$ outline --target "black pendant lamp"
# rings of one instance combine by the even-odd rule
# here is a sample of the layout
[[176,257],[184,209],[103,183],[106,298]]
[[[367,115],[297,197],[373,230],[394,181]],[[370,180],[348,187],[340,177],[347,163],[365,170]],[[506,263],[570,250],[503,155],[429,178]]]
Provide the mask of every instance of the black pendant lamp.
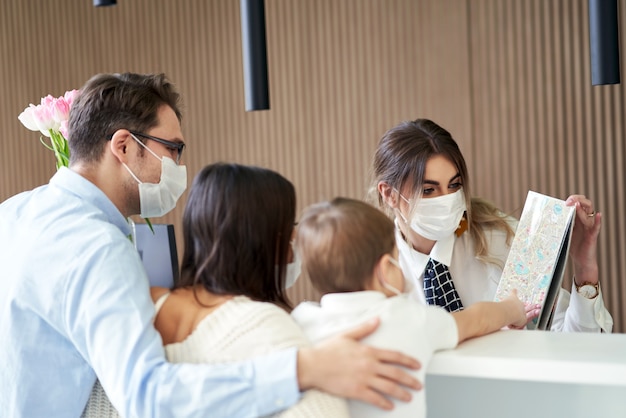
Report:
[[589,21],[590,43],[591,75],[593,85],[620,84],[620,79],[619,35],[618,26],[618,7],[617,0],[589,0]]
[[116,5],[116,0],[93,0],[93,5],[96,7],[101,7],[112,6]]
[[264,0],[241,0],[242,49],[243,55],[243,67],[245,98],[245,107],[246,111],[266,110],[270,109],[268,78]]

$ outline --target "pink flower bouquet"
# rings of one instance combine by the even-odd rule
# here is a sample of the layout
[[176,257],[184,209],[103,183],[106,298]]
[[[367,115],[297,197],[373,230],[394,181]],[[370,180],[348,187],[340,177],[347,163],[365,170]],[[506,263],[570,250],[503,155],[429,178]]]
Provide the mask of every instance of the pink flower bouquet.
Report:
[[[56,159],[56,168],[65,167],[69,166],[70,151],[67,139],[68,135],[68,125],[70,108],[74,100],[80,92],[79,90],[72,90],[66,92],[62,97],[55,98],[50,95],[42,98],[40,104],[36,106],[31,104],[17,117],[25,127],[33,131],[40,131],[45,137],[49,138],[49,144],[42,135],[39,140],[44,146],[54,152]],[[144,218],[150,229],[154,232],[151,222],[149,218]],[[129,238],[134,242],[132,232]],[[133,225],[133,221],[129,217],[128,221]]]
[[79,90],[72,90],[66,92],[63,96],[56,98],[49,95],[41,99],[41,104],[37,105],[30,104],[18,117],[22,124],[27,128],[34,131],[40,131],[45,137],[49,138],[49,145],[42,135],[40,142],[47,148],[54,152],[56,159],[56,168],[58,169],[63,166],[67,167],[69,163],[70,152],[67,140],[67,128],[70,108],[75,97],[79,94]]

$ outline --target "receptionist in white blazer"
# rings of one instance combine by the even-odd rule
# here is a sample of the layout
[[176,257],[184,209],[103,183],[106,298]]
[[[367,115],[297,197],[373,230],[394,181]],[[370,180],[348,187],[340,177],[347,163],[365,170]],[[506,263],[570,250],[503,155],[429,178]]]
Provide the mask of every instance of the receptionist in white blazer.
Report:
[[[421,302],[443,306],[450,311],[461,309],[476,302],[493,300],[518,222],[484,199],[471,197],[469,178],[465,161],[457,144],[448,131],[427,118],[403,122],[389,129],[382,137],[375,153],[373,164],[373,187],[380,207],[393,217],[396,225],[396,237],[401,266],[409,284],[413,286],[412,295]],[[570,195],[565,203],[576,208],[575,221],[569,254],[573,262],[574,278],[571,291],[561,288],[551,326],[551,330],[575,332],[612,332],[613,319],[605,307],[599,280],[597,257],[597,240],[601,225],[602,214],[594,211],[593,203],[583,195]],[[528,309],[530,320],[539,310],[531,305]]]

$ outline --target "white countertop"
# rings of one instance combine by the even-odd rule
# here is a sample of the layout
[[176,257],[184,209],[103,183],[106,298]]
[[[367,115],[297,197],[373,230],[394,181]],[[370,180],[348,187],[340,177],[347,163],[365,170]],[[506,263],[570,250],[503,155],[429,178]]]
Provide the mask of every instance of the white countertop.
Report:
[[592,384],[626,386],[626,334],[601,334],[567,333],[525,330],[521,331],[508,330],[465,341],[453,350],[440,351],[434,355],[428,369],[427,374],[466,377],[551,382]]
[[560,417],[575,418],[626,418],[626,334],[599,334],[527,331],[503,331],[464,342],[455,349],[435,353],[427,370],[426,379],[426,392],[429,418],[529,418]]

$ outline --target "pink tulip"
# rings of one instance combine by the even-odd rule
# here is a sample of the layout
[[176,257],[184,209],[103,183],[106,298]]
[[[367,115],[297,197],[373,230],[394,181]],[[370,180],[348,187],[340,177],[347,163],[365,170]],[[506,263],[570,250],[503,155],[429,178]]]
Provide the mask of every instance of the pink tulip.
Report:
[[39,127],[34,117],[34,112],[36,108],[34,104],[30,104],[18,117],[18,118],[27,129],[35,131],[39,131]]
[[47,95],[41,99],[41,103],[37,106],[30,104],[18,117],[21,123],[28,129],[35,131],[39,131],[45,136],[51,138],[47,142],[40,138],[44,146],[53,151],[56,158],[56,165],[57,169],[68,165],[70,158],[67,139],[68,137],[68,129],[69,113],[72,103],[79,94],[79,90],[69,90],[62,96],[55,98],[51,95]]
[[71,90],[66,92],[63,97],[55,98],[51,95],[43,97],[40,104],[36,106],[31,104],[17,117],[26,128],[35,131],[39,131],[45,136],[50,137],[50,130],[61,132],[64,137],[67,138],[67,122],[69,118],[69,111],[72,103],[80,92],[77,90]]
[[41,106],[44,107],[48,107],[52,105],[56,99],[51,95],[49,93],[48,95],[42,98],[41,101]]
[[44,135],[49,137],[50,135],[49,130],[57,127],[50,109],[41,105],[35,106],[31,104],[17,118],[29,129],[35,131],[39,131]]
[[50,107],[52,110],[53,117],[55,121],[60,125],[61,123],[69,118],[69,112],[70,106],[63,96],[62,96],[52,102]]
[[49,137],[50,135],[49,130],[58,130],[59,123],[55,120],[54,115],[54,109],[48,104],[45,106],[37,106],[34,112],[34,117],[39,127],[39,129],[44,135]]
[[64,98],[65,100],[68,104],[71,108],[71,106],[75,98],[79,95],[80,91],[75,89],[73,90],[68,91],[64,94]]
[[64,138],[68,139],[68,120],[63,120],[60,125],[59,130],[61,134],[62,134]]

